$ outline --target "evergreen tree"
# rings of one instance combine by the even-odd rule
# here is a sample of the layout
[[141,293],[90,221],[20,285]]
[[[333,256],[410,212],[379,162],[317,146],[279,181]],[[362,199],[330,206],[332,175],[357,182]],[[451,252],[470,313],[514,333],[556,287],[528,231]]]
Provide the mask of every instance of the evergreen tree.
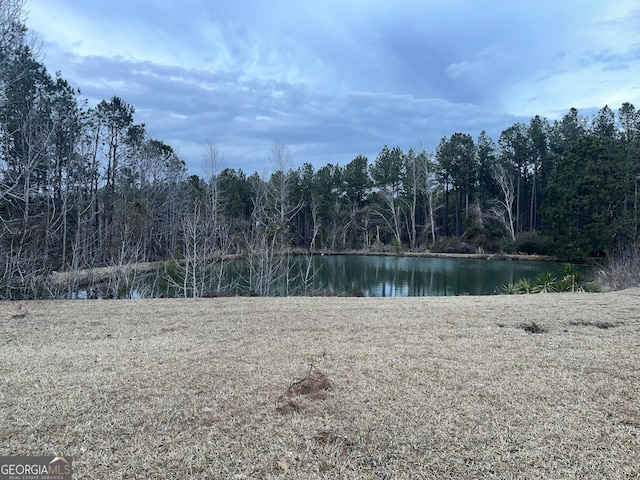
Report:
[[557,160],[549,180],[545,208],[556,253],[562,258],[581,259],[591,254],[608,253],[616,246],[628,240],[628,231],[624,228],[627,223],[625,205],[629,192],[633,191],[634,177],[631,166],[624,159],[623,151],[615,140],[593,134],[584,134],[569,146],[565,154]]

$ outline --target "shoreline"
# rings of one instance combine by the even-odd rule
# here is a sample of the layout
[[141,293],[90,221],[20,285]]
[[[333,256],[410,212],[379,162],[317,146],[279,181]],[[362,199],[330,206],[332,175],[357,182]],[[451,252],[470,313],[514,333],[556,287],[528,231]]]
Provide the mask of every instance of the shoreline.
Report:
[[564,263],[553,256],[529,254],[499,254],[477,253],[472,254],[458,253],[422,252],[414,252],[410,251],[395,253],[397,252],[386,252],[355,251],[351,252],[322,252],[314,254],[339,256],[343,255],[382,256],[412,257],[419,258],[452,258],[490,260],[525,261],[546,261]]
[[[586,259],[582,262],[564,262],[552,256],[531,254],[502,254],[476,253],[470,254],[460,253],[420,252],[412,251],[392,252],[352,251],[318,251],[312,252],[301,249],[293,249],[288,252],[283,252],[278,255],[342,256],[371,256],[421,258],[464,259],[472,259],[492,261],[521,261],[590,264],[595,264]],[[53,285],[63,285],[69,282],[76,282],[80,286],[96,281],[104,281],[112,274],[116,272],[126,272],[134,275],[151,272],[162,268],[167,264],[174,261],[180,264],[185,260],[168,259],[163,261],[143,262],[121,265],[104,266],[87,269],[81,269],[76,271],[70,270],[52,273],[46,277],[46,281],[50,281]],[[236,253],[222,256],[218,255],[213,256],[208,259],[214,263],[221,260],[228,261],[244,258],[243,254]]]

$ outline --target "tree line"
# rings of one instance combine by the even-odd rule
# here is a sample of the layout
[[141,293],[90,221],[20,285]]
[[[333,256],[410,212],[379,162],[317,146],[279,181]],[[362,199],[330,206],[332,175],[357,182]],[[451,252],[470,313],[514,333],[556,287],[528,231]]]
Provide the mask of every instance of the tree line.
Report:
[[[286,252],[357,251],[523,252],[555,255],[564,259],[581,259],[590,255],[605,256],[619,248],[638,243],[638,183],[640,171],[640,114],[631,103],[625,103],[615,112],[606,106],[590,119],[572,109],[558,121],[539,117],[507,127],[495,142],[484,130],[477,138],[462,132],[443,137],[435,151],[384,146],[374,160],[360,154],[343,166],[328,164],[317,169],[307,162],[296,169],[289,148],[277,139],[268,154],[273,170],[268,178],[224,166],[216,141],[210,140],[202,153],[208,169],[204,177],[187,174],[186,166],[170,145],[149,136],[144,125],[134,123],[135,108],[116,95],[91,108],[59,73],[50,76],[25,25],[24,0],[0,0],[0,298],[31,298],[43,296],[71,296],[83,279],[80,273],[101,267],[114,267],[113,290],[129,282],[130,267],[144,262],[170,261],[176,274],[168,277],[173,286],[194,295],[224,291],[225,258],[234,253],[248,259],[248,282],[257,294],[268,294],[276,279],[294,274],[309,280],[312,273],[300,262],[293,273]],[[61,284],[49,281],[53,272],[68,272]]]

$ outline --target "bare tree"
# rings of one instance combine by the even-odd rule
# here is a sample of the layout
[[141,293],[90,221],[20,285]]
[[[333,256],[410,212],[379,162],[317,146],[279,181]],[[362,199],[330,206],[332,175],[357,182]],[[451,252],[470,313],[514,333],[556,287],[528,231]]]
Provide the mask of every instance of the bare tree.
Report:
[[426,217],[430,229],[432,244],[436,242],[435,215],[436,194],[439,184],[435,170],[434,162],[431,155],[427,153],[423,150],[419,155],[419,163],[421,171],[421,177],[422,181],[421,190],[425,197]]
[[182,287],[184,296],[188,296],[190,291],[192,297],[197,297],[202,295],[202,291],[205,281],[206,269],[203,263],[206,262],[206,254],[208,253],[205,249],[209,246],[203,237],[203,232],[200,206],[197,201],[192,212],[185,216],[182,221],[182,227],[184,238],[184,266],[183,283]]
[[405,156],[405,160],[407,176],[405,188],[407,188],[409,200],[407,201],[409,208],[408,217],[410,249],[415,249],[417,245],[417,205],[420,179],[419,176],[419,158],[411,148]]
[[515,193],[513,177],[502,164],[495,164],[492,169],[493,176],[500,188],[502,195],[500,199],[495,199],[494,204],[489,213],[502,224],[508,231],[512,240],[515,240],[515,219],[513,213],[513,205],[516,195]]
[[379,190],[378,195],[382,202],[383,208],[373,209],[374,212],[382,221],[393,234],[394,240],[399,249],[402,245],[402,224],[401,219],[403,215],[403,206],[407,204],[403,199],[398,196],[397,192],[390,188],[384,187]]
[[268,212],[268,194],[269,186],[255,174],[252,178],[252,196],[253,208],[249,228],[244,232],[247,254],[248,282],[250,293],[258,295],[267,295],[271,294],[281,274],[276,258],[278,251],[278,240],[279,236],[277,228]]
[[403,209],[407,204],[400,196],[406,177],[406,156],[399,147],[395,147],[391,150],[385,145],[377,157],[370,169],[372,177],[378,189],[377,195],[382,200],[380,208],[374,211],[393,234],[397,249],[402,247],[402,220]]
[[[51,245],[50,239],[59,225],[59,213],[51,210],[49,187],[49,163],[51,140],[55,130],[55,124],[47,115],[47,101],[45,90],[47,79],[39,68],[32,68],[33,81],[5,95],[9,103],[2,109],[4,120],[0,130],[2,149],[0,153],[0,200],[3,204],[3,211],[0,215],[0,238],[2,242],[0,255],[9,257],[3,261],[6,268],[0,280],[0,285],[5,291],[4,297],[8,298],[37,296],[37,282],[45,276],[49,267],[47,248]],[[27,56],[13,62],[19,66],[22,62],[33,64],[31,57]]]
[[23,72],[12,70],[9,66],[14,63],[21,48],[27,44],[27,30],[25,25],[26,13],[24,8],[25,4],[25,0],[0,0],[0,108],[4,108],[7,100],[6,94],[8,89],[23,78]]
[[205,217],[203,220],[208,230],[206,238],[210,244],[205,247],[207,251],[213,254],[208,260],[208,267],[210,279],[215,285],[214,289],[219,293],[223,288],[223,280],[225,276],[226,260],[233,247],[233,240],[229,223],[222,213],[222,205],[223,199],[220,190],[220,175],[224,159],[216,143],[215,139],[209,138],[202,156],[204,162],[207,179],[207,197]]
[[318,198],[314,195],[312,195],[311,202],[312,228],[312,234],[311,239],[309,245],[309,251],[312,252],[316,251],[316,240],[319,233],[320,232],[321,222],[319,218],[319,202]]
[[273,171],[269,184],[267,200],[265,211],[269,219],[270,223],[275,224],[280,236],[280,248],[288,251],[289,245],[290,224],[295,216],[303,206],[302,198],[294,201],[290,193],[291,184],[292,160],[289,148],[280,140],[276,140],[272,146],[269,158]]
[[274,170],[268,183],[257,176],[252,177],[253,205],[251,224],[245,234],[245,243],[247,251],[248,272],[250,289],[258,295],[272,295],[279,288],[279,293],[288,294],[294,275],[292,277],[291,238],[291,222],[303,206],[302,199],[293,200],[291,194],[291,155],[288,148],[279,139],[273,145],[269,154],[269,159]]

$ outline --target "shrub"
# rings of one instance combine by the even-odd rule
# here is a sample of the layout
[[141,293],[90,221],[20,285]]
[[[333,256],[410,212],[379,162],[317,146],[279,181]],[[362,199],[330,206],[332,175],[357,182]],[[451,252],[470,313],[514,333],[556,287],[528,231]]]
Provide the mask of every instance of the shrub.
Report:
[[640,286],[640,252],[636,249],[628,249],[613,257],[607,263],[602,269],[598,271],[598,282],[604,290],[611,291]]
[[401,243],[395,238],[392,241],[392,245],[394,250],[396,254],[400,254],[402,252],[403,248]]
[[385,244],[378,240],[377,240],[370,246],[369,251],[373,253],[386,253],[391,252],[393,251],[393,247],[389,245]]
[[584,274],[578,271],[575,265],[571,264],[566,264],[563,268],[562,278],[558,278],[549,272],[545,272],[538,274],[534,283],[527,279],[521,279],[515,283],[508,283],[502,287],[502,292],[506,294],[522,294],[539,293],[562,292],[582,292],[595,293],[601,290],[599,286],[592,282],[586,282]]
[[563,275],[561,279],[557,282],[557,291],[564,292],[568,292],[583,291],[582,286],[584,282],[584,276],[582,273],[578,272],[574,265],[570,264],[565,264],[563,268]]
[[493,215],[482,212],[479,205],[475,203],[465,210],[463,222],[465,229],[463,237],[466,243],[474,247],[476,251],[491,252],[499,252],[502,248],[502,242],[507,233],[503,225],[498,222]]
[[475,253],[476,249],[472,246],[464,242],[457,238],[451,237],[442,237],[437,240],[437,242],[432,246],[431,250],[432,252],[441,253],[455,253],[468,254]]
[[549,240],[545,237],[536,232],[519,235],[510,247],[510,250],[515,253],[520,253],[542,255],[549,255],[551,252],[551,248]]
[[516,293],[524,294],[535,293],[536,291],[536,286],[531,282],[527,279],[520,279],[515,285],[515,289]]
[[543,272],[538,274],[536,278],[536,288],[537,292],[542,293],[554,292],[557,291],[557,278],[550,272]]

